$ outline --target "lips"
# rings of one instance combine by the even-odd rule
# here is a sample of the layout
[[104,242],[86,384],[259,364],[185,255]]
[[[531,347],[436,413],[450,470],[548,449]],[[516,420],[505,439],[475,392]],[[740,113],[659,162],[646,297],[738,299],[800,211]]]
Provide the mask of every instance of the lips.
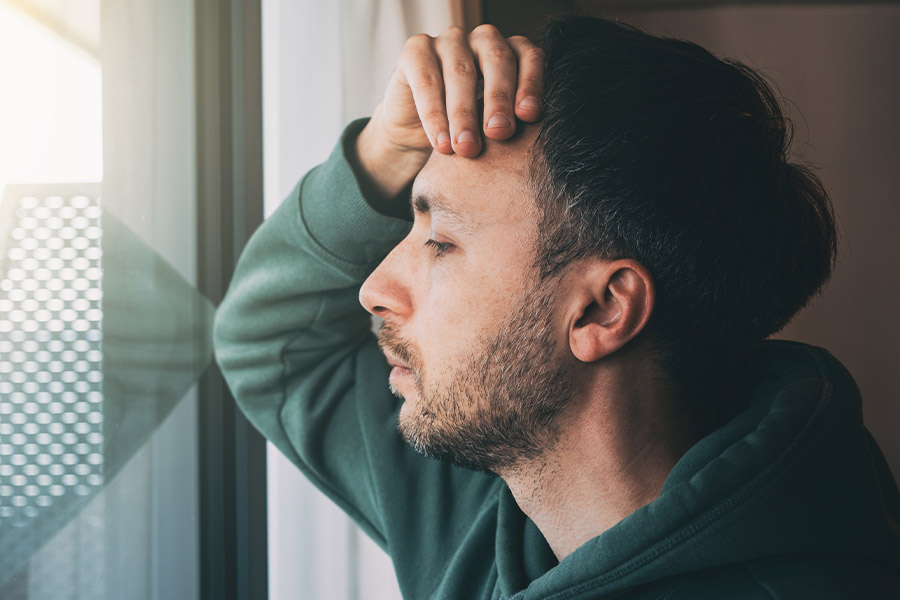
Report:
[[409,366],[392,355],[385,351],[384,353],[388,363],[391,367],[403,369],[407,370],[411,370]]
[[400,380],[409,378],[415,375],[413,355],[409,345],[399,337],[389,323],[385,322],[379,332],[379,346],[391,368],[389,379],[392,385]]
[[391,367],[390,379],[393,379],[397,377],[412,375],[412,369],[407,365],[392,357],[387,356],[388,362]]

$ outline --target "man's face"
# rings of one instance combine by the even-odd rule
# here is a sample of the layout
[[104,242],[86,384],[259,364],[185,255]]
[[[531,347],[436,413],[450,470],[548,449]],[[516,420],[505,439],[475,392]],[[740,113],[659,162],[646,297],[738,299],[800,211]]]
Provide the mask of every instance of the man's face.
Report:
[[527,169],[536,128],[528,128],[511,142],[488,142],[482,156],[474,160],[434,153],[412,187],[415,221],[411,232],[389,255],[364,284],[360,296],[363,306],[385,320],[378,339],[393,368],[390,377],[391,390],[405,400],[400,413],[399,428],[409,443],[422,453],[475,469],[493,471],[512,468],[522,460],[536,458],[555,441],[557,416],[573,392],[560,349],[566,347],[554,320],[556,298],[547,284],[539,283],[534,265],[538,212],[528,187]]

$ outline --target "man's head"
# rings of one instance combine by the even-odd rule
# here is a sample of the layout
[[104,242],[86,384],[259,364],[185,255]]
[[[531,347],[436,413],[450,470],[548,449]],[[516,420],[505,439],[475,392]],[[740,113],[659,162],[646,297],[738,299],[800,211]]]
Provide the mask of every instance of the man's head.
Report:
[[829,276],[835,245],[830,205],[816,179],[786,161],[787,127],[767,86],[747,68],[723,62],[690,43],[655,38],[609,22],[578,18],[555,22],[545,33],[546,85],[544,120],[505,143],[488,143],[478,160],[434,154],[413,188],[414,227],[364,284],[360,299],[371,312],[386,319],[380,341],[393,365],[391,387],[405,398],[399,424],[408,441],[423,452],[474,468],[497,471],[540,456],[556,443],[566,416],[588,393],[587,384],[627,363],[650,378],[663,379],[683,397],[702,381],[711,389],[744,351],[785,324]]
[[544,278],[561,271],[581,256],[633,257],[652,272],[657,291],[656,305],[647,330],[660,363],[681,394],[700,396],[714,392],[735,361],[756,343],[782,328],[828,280],[836,252],[836,234],[830,202],[820,182],[806,168],[788,161],[791,130],[766,82],[755,72],[737,62],[719,60],[700,47],[684,41],[652,37],[627,26],[597,19],[571,18],[552,23],[545,31],[546,71],[545,115],[535,150],[532,175],[542,216],[539,261]]

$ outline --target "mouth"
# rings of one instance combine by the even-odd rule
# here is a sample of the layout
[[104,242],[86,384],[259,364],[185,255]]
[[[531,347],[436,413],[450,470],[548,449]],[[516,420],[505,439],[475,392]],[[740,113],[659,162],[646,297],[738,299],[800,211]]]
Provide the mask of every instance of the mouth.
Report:
[[412,375],[412,371],[409,368],[397,366],[394,366],[392,369],[389,377],[392,379],[397,377],[406,376]]
[[404,363],[398,359],[386,353],[385,355],[387,359],[388,363],[392,368],[392,372],[394,370],[403,371],[411,373],[412,371],[409,365]]
[[389,382],[391,389],[396,395],[401,395],[398,391],[402,388],[409,390],[416,383],[417,371],[411,346],[399,336],[389,323],[385,321],[380,330],[378,336],[378,344],[391,368]]
[[389,377],[390,382],[393,383],[397,380],[413,376],[413,371],[409,365],[401,361],[387,352],[385,354],[388,363],[392,368]]

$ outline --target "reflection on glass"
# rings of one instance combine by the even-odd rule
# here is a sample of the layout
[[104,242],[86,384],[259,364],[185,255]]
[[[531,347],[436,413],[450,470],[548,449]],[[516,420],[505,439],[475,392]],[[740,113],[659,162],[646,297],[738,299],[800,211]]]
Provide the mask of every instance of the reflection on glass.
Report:
[[15,573],[28,556],[21,548],[38,547],[60,519],[66,520],[104,481],[102,359],[102,249],[99,198],[80,195],[65,198],[55,195],[43,197],[25,196],[4,204],[8,212],[2,222],[15,225],[6,233],[5,275],[0,284],[0,375],[0,482],[0,573]]
[[[97,186],[46,185],[42,186],[9,186],[0,216],[0,240],[5,239],[0,270],[0,452],[0,586],[21,568],[88,503],[142,445],[193,385],[212,357],[208,334],[214,308],[170,266],[117,219],[101,211]],[[51,191],[78,191],[68,195],[47,194]]]
[[0,2],[0,62],[4,91],[0,96],[0,254],[0,600],[64,600],[186,598],[197,596],[197,545],[196,382],[211,359],[209,335],[213,306],[195,290],[194,186],[193,155],[192,2],[127,0],[104,4],[101,41],[101,0]]

